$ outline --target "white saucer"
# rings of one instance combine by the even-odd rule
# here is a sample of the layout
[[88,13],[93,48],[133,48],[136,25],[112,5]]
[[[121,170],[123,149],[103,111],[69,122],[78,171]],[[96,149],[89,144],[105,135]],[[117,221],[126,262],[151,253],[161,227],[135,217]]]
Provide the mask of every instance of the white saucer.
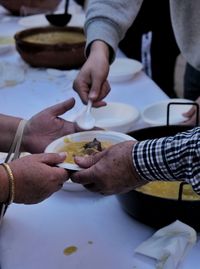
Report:
[[142,63],[133,59],[125,58],[116,58],[116,59],[110,67],[110,71],[109,73],[108,80],[112,82],[122,82],[127,81],[133,78],[135,74],[141,71],[143,67]]

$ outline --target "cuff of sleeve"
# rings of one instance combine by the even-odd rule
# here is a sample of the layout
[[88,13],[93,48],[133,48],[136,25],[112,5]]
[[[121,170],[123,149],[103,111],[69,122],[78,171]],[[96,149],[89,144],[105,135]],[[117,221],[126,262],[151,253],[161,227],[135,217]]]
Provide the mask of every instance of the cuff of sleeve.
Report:
[[161,139],[148,140],[136,143],[133,148],[132,154],[134,165],[136,169],[136,170],[142,179],[149,181],[158,180],[170,180],[175,179],[175,177],[172,173],[168,166],[165,154],[165,144],[167,139],[165,138],[159,138]]
[[113,30],[113,28],[102,21],[94,22],[92,20],[85,25],[85,29],[87,37],[87,41],[85,51],[86,56],[88,56],[90,48],[91,43],[96,40],[100,40],[104,42],[109,46],[110,50],[110,62],[111,64],[114,60],[116,55],[116,50],[117,52],[119,38],[118,33]]

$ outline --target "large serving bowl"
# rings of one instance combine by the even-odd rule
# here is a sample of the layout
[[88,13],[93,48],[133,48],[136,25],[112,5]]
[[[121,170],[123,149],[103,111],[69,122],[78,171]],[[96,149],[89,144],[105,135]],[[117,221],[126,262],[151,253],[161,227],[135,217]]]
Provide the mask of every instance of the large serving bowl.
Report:
[[0,4],[14,15],[28,15],[42,13],[50,12],[55,10],[61,1],[62,0],[0,0]]
[[[200,209],[200,196],[198,200],[196,197],[189,199],[185,199],[184,195],[184,188],[187,192],[189,186],[186,186],[182,183],[177,191],[177,195],[176,198],[168,197],[163,196],[161,192],[159,196],[152,194],[146,193],[136,190],[134,190],[124,194],[116,195],[122,207],[125,211],[136,219],[146,224],[155,228],[160,228],[178,219],[183,222],[186,223],[194,228],[198,231],[200,231],[200,222],[197,216]],[[187,130],[191,128],[190,126],[172,125],[170,126],[161,126],[151,127],[131,132],[128,134],[132,136],[138,140],[142,140],[174,135],[179,132]],[[163,188],[166,188],[166,183],[168,182],[163,182]]]
[[85,42],[85,38],[84,33],[82,28],[76,27],[40,27],[27,29],[19,32],[14,35],[17,50],[25,62],[29,64],[34,67],[41,67],[50,68],[65,69],[67,70],[72,69],[76,69],[81,67],[85,60],[84,52]]

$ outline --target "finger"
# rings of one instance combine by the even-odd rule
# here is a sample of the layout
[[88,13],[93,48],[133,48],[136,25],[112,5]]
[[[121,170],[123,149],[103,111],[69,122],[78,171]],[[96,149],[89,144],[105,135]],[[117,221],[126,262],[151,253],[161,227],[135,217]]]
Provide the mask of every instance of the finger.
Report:
[[105,106],[108,104],[104,101],[103,100],[99,101],[94,101],[93,103],[93,107],[100,107]]
[[188,111],[184,113],[183,112],[183,116],[188,117],[190,118],[196,111],[196,109],[193,105],[192,108]]
[[101,78],[102,77],[94,77],[92,81],[90,90],[88,98],[92,100],[93,101],[99,101],[101,100],[100,96],[101,98],[101,93],[103,90],[105,86],[104,87],[104,83],[107,87],[106,80]]
[[92,192],[95,192],[99,193],[102,191],[100,189],[96,184],[92,183],[91,184],[87,184],[83,185],[85,188]]
[[89,85],[88,83],[81,83],[77,80],[74,80],[73,84],[73,88],[75,91],[76,92],[77,92],[81,99],[83,103],[84,104],[86,105],[88,101]]
[[75,156],[74,159],[75,163],[81,167],[81,168],[85,168],[85,169],[90,167],[94,165],[102,158],[105,153],[105,151],[99,153],[97,153],[93,155],[83,157]]
[[100,94],[98,98],[99,99],[101,100],[105,98],[109,93],[111,89],[111,88],[107,80],[103,83],[102,88]]
[[80,172],[76,172],[70,175],[70,178],[73,182],[78,183],[84,185],[85,185],[93,183],[93,180],[91,176],[88,176],[89,173],[87,172],[89,171],[83,170]]
[[194,115],[189,119],[187,120],[182,123],[184,125],[194,125],[196,121],[196,115]]
[[73,98],[71,98],[65,101],[50,107],[49,109],[48,107],[48,109],[52,115],[57,117],[58,116],[63,114],[67,111],[71,109],[75,104],[75,99]]
[[62,153],[49,153],[35,154],[30,156],[36,160],[49,165],[55,165],[63,162],[66,158],[66,153],[64,152],[60,152]]

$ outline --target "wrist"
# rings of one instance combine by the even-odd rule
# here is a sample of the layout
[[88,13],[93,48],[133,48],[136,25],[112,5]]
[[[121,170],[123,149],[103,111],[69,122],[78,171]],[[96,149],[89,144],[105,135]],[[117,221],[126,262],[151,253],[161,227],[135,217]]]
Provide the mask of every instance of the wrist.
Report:
[[134,188],[138,187],[147,183],[147,181],[146,181],[141,177],[136,168],[133,157],[134,148],[135,146],[138,142],[139,141],[129,141],[130,145],[128,150],[129,154],[128,153],[129,161],[128,159],[129,163],[130,168],[131,166],[130,170],[132,171],[132,175],[133,181],[134,179],[133,186]]
[[110,49],[108,44],[103,41],[99,40],[95,40],[91,45],[90,50],[90,55],[98,53],[98,54],[102,54],[102,56],[104,56],[107,60],[109,63],[110,53]]
[[6,203],[8,201],[9,197],[9,183],[7,174],[3,166],[1,164],[0,167],[0,203]]

